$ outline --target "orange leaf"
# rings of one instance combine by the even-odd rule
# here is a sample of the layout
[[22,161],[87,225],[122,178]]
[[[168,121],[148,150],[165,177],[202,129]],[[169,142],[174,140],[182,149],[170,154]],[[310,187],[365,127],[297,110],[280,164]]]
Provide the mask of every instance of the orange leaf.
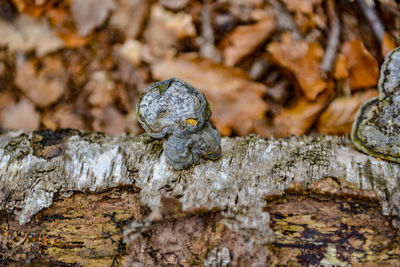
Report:
[[383,57],[387,55],[386,54],[397,47],[396,43],[393,40],[389,33],[385,32],[383,41],[382,42],[381,49],[381,53]]
[[276,28],[276,23],[274,17],[268,17],[263,20],[253,25],[238,26],[226,39],[221,42],[224,44],[229,44],[223,49],[224,61],[225,65],[229,66],[233,66],[237,64],[240,60],[251,53],[262,43],[267,39]]
[[346,57],[343,54],[339,53],[338,52],[333,72],[333,77],[338,80],[347,78],[349,75],[349,73],[347,61]]
[[[56,0],[39,1],[31,0],[12,0],[13,3],[20,13],[23,13],[28,14],[35,17],[39,17],[45,12],[53,8],[56,2]],[[36,2],[42,2],[41,4],[37,4]]]
[[360,105],[368,99],[374,97],[378,95],[377,89],[372,89],[356,93],[350,97],[339,97],[333,100],[319,118],[317,125],[317,131],[328,134],[335,134],[339,135],[341,134],[350,133],[352,128],[352,124],[356,113]]
[[89,38],[79,36],[74,25],[72,21],[71,15],[65,7],[61,7],[54,9],[50,10],[46,13],[53,28],[56,32],[58,37],[62,39],[68,48],[74,48],[84,46],[88,42]]
[[301,12],[302,13],[310,14],[314,12],[314,5],[320,4],[323,1],[321,0],[310,0],[306,1],[300,0],[283,0],[284,3],[289,11]]
[[298,40],[300,41],[293,41],[289,33],[284,33],[282,36],[282,41],[278,42],[270,43],[267,48],[268,51],[271,55],[273,60],[279,64],[279,65],[293,73],[306,97],[310,100],[315,100],[318,95],[327,88],[327,84],[320,76],[320,63],[323,57],[324,51],[320,44],[315,42],[310,43],[306,41]]
[[346,57],[348,63],[349,71],[349,75],[348,79],[351,90],[368,87],[373,87],[377,85],[379,74],[379,68],[377,60],[372,56],[362,43],[360,39],[354,39],[354,40],[345,42],[342,47],[341,51]]
[[284,109],[281,114],[277,115],[274,120],[274,135],[278,137],[285,137],[289,136],[293,134],[297,136],[307,133],[314,124],[318,117],[318,116],[328,103],[332,95],[333,91],[329,89],[317,97],[315,101],[310,101],[304,97],[301,97],[294,106]]
[[253,130],[255,121],[259,120],[263,118],[267,109],[267,104],[263,101],[262,97],[267,88],[262,84],[251,81],[247,73],[237,68],[230,68],[207,59],[194,58],[184,54],[174,59],[165,60],[152,66],[152,73],[154,77],[163,80],[173,77],[179,78],[187,82],[206,95],[212,107],[213,114],[212,119],[222,135],[230,135],[233,131],[240,135],[246,135]]

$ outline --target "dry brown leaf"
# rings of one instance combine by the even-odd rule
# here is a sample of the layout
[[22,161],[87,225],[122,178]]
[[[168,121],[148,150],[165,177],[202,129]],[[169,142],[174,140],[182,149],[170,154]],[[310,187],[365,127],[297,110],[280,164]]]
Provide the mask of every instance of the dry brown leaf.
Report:
[[119,0],[118,5],[112,15],[110,19],[110,25],[120,30],[125,33],[126,37],[129,38],[135,39],[139,33],[143,23],[145,19],[148,12],[149,6],[150,1],[136,0]]
[[65,90],[66,86],[66,79],[65,70],[60,59],[51,57],[52,58],[46,57],[43,62],[43,67],[40,71],[36,69],[35,64],[31,61],[26,62],[16,68],[17,72],[16,73],[15,85],[19,87],[34,103],[43,108],[56,102],[61,97]]
[[76,32],[76,28],[74,24],[74,20],[72,19],[70,14],[69,9],[63,6],[59,6],[59,7],[49,10],[46,14],[52,27],[57,34],[58,37],[64,41],[66,47],[72,48],[84,46],[88,42],[89,38],[83,37]]
[[300,28],[303,33],[307,31],[308,29],[313,28],[317,26],[321,28],[325,28],[326,26],[327,19],[321,6],[322,0],[306,0],[308,1],[300,0],[283,0],[284,3],[287,9],[295,13],[293,19]]
[[140,41],[131,39],[127,39],[122,45],[116,47],[117,53],[123,57],[126,60],[135,66],[137,66],[141,63],[142,44]]
[[251,53],[273,33],[277,27],[276,22],[274,17],[266,17],[261,21],[255,24],[251,25],[238,26],[226,39],[221,42],[226,46],[223,51],[225,65],[229,66],[233,66],[237,64],[240,60]]
[[125,120],[126,118],[126,125],[127,123],[126,129],[128,133],[133,135],[137,135],[142,132],[143,132],[143,130],[139,125],[138,121],[137,120],[137,116],[135,111],[133,111],[126,115]]
[[56,0],[48,0],[44,1],[30,0],[12,0],[13,3],[20,13],[23,13],[28,14],[35,17],[39,17],[40,16],[45,12],[54,7],[54,4],[58,1]]
[[240,19],[240,20],[245,22],[250,21],[255,18],[251,16],[253,15],[253,11],[257,9],[265,9],[265,1],[261,0],[230,0],[225,2],[229,4],[227,6],[229,14],[231,14],[235,17]]
[[356,93],[350,97],[340,97],[333,100],[319,118],[317,125],[317,130],[322,133],[339,135],[341,134],[350,133],[352,128],[352,124],[356,113],[360,105],[368,99],[374,97],[378,95],[377,89],[372,89]]
[[69,32],[63,33],[57,32],[57,34],[64,42],[66,47],[71,48],[75,48],[83,46],[89,41],[89,40],[90,39],[79,36],[77,33],[73,32]]
[[153,56],[157,58],[164,58],[167,54],[170,55],[174,53],[178,40],[187,37],[192,37],[196,35],[196,32],[191,15],[183,12],[183,11],[176,13],[167,10],[155,3],[151,8],[151,12],[149,22],[144,34],[145,39],[150,49]]
[[274,119],[274,123],[273,132],[274,136],[279,137],[285,137],[289,136],[293,134],[299,136],[307,133],[314,124],[322,110],[326,107],[333,93],[333,90],[329,89],[323,93],[319,95],[315,101],[310,101],[304,97],[301,97],[292,107],[284,109],[281,114],[277,115]]
[[15,58],[13,53],[10,53],[6,47],[2,47],[4,48],[0,48],[0,92],[4,92],[10,90],[11,92],[14,86],[15,85],[13,85],[15,77]]
[[111,104],[114,99],[115,95],[115,84],[108,73],[105,71],[97,71],[92,74],[88,83],[86,84],[85,89],[89,94],[88,100],[91,105],[95,106],[99,106],[103,107]]
[[187,82],[206,95],[212,107],[213,113],[212,119],[222,135],[230,135],[233,131],[240,135],[247,135],[254,129],[254,122],[263,118],[267,109],[267,105],[262,98],[267,88],[262,84],[251,81],[247,73],[237,68],[230,68],[210,60],[194,58],[189,55],[182,55],[177,58],[163,61],[152,66],[152,73],[154,77],[162,80],[174,77],[179,78]]
[[83,1],[79,0],[71,0],[71,12],[76,24],[78,31],[81,36],[86,36],[95,28],[99,26],[104,22],[107,17],[108,13],[116,8],[115,0],[87,0]]
[[94,108],[91,110],[91,114],[94,118],[92,125],[93,130],[96,131],[104,132],[111,135],[115,135],[120,134],[125,132],[126,124],[124,116],[115,108],[112,105],[107,107],[99,108]]
[[333,71],[333,77],[338,80],[342,79],[346,79],[349,75],[349,71],[346,57],[342,54],[340,53],[338,53],[336,59],[336,60]]
[[383,41],[381,45],[381,54],[384,58],[388,52],[389,54],[389,52],[397,47],[396,43],[394,41],[388,32],[385,32]]
[[79,114],[75,114],[70,106],[62,104],[60,104],[53,108],[49,109],[42,114],[41,121],[44,127],[49,129],[54,130],[61,128],[68,128],[77,129],[88,130],[88,128]]
[[17,104],[3,110],[1,115],[1,126],[5,128],[14,129],[21,129],[27,133],[38,129],[39,125],[40,115],[35,109],[33,103],[28,100],[24,99],[17,103]]
[[306,14],[310,14],[314,12],[314,6],[319,4],[323,1],[321,0],[306,0],[308,1],[300,0],[282,0],[289,11],[305,13]]
[[0,45],[7,46],[10,51],[19,51],[26,52],[30,50],[36,50],[38,56],[42,56],[58,49],[64,47],[64,43],[61,39],[57,37],[53,30],[49,27],[48,23],[44,20],[35,19],[27,15],[20,15],[11,23],[0,19]]
[[6,109],[11,107],[15,105],[16,103],[15,98],[11,92],[9,90],[3,91],[0,90],[0,110]]
[[292,40],[290,33],[283,33],[281,42],[276,42],[270,43],[267,47],[268,52],[270,53],[273,60],[279,65],[293,73],[301,88],[305,96],[310,100],[315,100],[318,95],[326,89],[327,85],[326,81],[323,80],[320,75],[320,64],[324,54],[323,48],[319,43],[313,42],[310,43],[302,40],[296,41]]
[[345,55],[348,63],[349,73],[348,81],[351,89],[356,89],[368,87],[373,87],[377,85],[379,74],[379,68],[377,60],[371,55],[364,45],[360,39],[355,39],[351,41],[347,41],[342,45],[341,53]]
[[159,2],[162,6],[172,10],[178,10],[182,9],[187,5],[188,5],[189,0],[159,0]]

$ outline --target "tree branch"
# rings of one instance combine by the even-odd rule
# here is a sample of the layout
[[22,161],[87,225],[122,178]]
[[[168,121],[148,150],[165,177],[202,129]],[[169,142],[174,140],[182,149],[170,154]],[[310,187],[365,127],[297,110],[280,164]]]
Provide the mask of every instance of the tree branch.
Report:
[[[266,198],[281,197],[285,194],[307,191],[316,194],[326,194],[338,197],[367,199],[378,202],[384,215],[393,216],[393,226],[399,229],[400,199],[400,168],[398,164],[380,160],[356,151],[347,137],[317,136],[294,137],[286,139],[262,139],[256,136],[222,139],[222,158],[217,161],[203,161],[198,165],[185,171],[175,171],[166,163],[162,148],[162,142],[143,135],[138,137],[120,136],[113,137],[98,133],[84,133],[72,130],[65,130],[56,132],[44,131],[36,132],[26,135],[19,132],[4,132],[0,137],[0,211],[12,218],[13,213],[22,225],[27,223],[40,211],[51,206],[55,198],[67,200],[74,192],[105,192],[123,186],[131,186],[139,191],[137,199],[138,205],[145,209],[149,207],[151,211],[146,220],[138,222],[139,216],[132,216],[133,223],[125,229],[125,240],[131,248],[138,242],[144,242],[142,233],[159,225],[163,218],[178,220],[183,216],[193,216],[219,210],[218,220],[213,214],[214,221],[220,220],[230,231],[257,235],[250,243],[255,246],[272,242],[275,238],[270,225],[271,214],[266,210]],[[227,260],[226,250],[207,251],[207,262],[222,257],[219,261]],[[128,194],[120,199],[125,201]]]

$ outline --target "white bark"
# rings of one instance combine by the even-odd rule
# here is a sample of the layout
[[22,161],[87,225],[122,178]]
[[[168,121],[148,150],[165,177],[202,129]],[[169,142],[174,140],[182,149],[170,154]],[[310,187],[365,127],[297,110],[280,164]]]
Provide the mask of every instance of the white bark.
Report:
[[[25,224],[34,215],[42,209],[50,206],[54,195],[61,194],[68,195],[75,191],[99,192],[124,184],[133,185],[141,189],[141,202],[155,211],[160,208],[160,196],[174,197],[180,200],[184,212],[199,208],[224,210],[227,225],[232,229],[257,229],[263,240],[267,241],[272,236],[268,224],[269,214],[263,211],[266,195],[281,194],[294,182],[299,182],[305,185],[326,177],[342,178],[356,185],[359,189],[376,191],[384,214],[394,216],[396,228],[400,213],[400,165],[378,159],[356,151],[347,137],[319,136],[307,136],[284,139],[263,139],[256,136],[222,139],[222,158],[216,161],[204,160],[198,165],[183,171],[175,171],[166,163],[162,148],[162,141],[154,140],[146,135],[137,137],[121,136],[111,137],[96,133],[65,132],[51,141],[36,133],[28,135],[11,131],[0,134],[0,210],[15,214],[21,224]],[[49,158],[43,158],[43,151]],[[230,221],[234,213],[235,219]],[[43,145],[38,149],[38,143]]]

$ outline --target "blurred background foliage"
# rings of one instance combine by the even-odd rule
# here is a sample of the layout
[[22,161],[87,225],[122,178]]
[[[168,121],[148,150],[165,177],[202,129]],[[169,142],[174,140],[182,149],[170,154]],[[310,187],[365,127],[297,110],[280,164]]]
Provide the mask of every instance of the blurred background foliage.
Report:
[[377,95],[376,85],[379,77],[379,67],[386,53],[397,46],[400,40],[400,8],[395,0],[370,1],[328,0],[218,0],[214,1],[176,0],[145,1],[141,0],[0,0],[0,127],[29,131],[41,129],[73,128],[91,131],[101,131],[110,134],[130,133],[135,135],[143,132],[136,119],[135,104],[139,95],[153,82],[174,77],[181,78],[206,95],[213,109],[212,121],[224,136],[246,135],[253,132],[265,137],[282,137],[316,132],[339,135],[350,132],[355,113],[362,102]]

